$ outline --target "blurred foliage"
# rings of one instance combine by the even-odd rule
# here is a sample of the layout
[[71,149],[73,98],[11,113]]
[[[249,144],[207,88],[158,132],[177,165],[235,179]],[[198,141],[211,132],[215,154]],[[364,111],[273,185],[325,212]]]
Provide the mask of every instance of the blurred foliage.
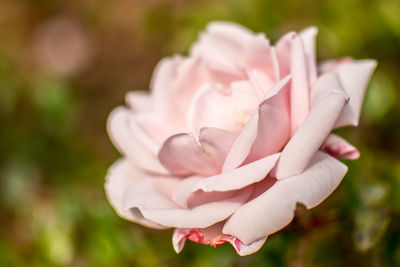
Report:
[[[195,1],[173,0],[115,0],[0,0],[0,266],[187,266],[378,266],[400,266],[400,108],[399,102],[400,66],[400,2],[395,0],[291,0],[277,1],[255,0],[203,0]],[[188,242],[181,255],[176,255],[171,246],[171,231],[153,231],[118,218],[107,202],[103,189],[104,177],[108,167],[118,156],[105,134],[105,121],[111,109],[123,102],[125,92],[147,88],[152,70],[161,57],[178,53],[187,53],[189,46],[208,22],[213,20],[236,21],[258,32],[265,32],[274,41],[285,32],[315,25],[321,30],[318,39],[318,57],[320,61],[350,55],[356,58],[376,58],[379,64],[367,94],[360,126],[354,129],[341,129],[337,131],[361,149],[362,156],[358,161],[348,162],[349,172],[336,192],[321,205],[309,212],[299,205],[296,218],[286,229],[270,237],[261,252],[247,257],[239,257],[229,245],[222,245],[217,249]]]

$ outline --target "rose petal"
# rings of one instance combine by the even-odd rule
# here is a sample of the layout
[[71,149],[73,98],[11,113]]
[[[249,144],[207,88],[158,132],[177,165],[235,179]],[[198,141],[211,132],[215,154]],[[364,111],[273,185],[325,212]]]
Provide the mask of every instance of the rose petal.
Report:
[[255,108],[256,109],[260,102],[260,98],[254,88],[251,82],[247,80],[242,80],[244,81],[237,81],[231,84],[232,96],[232,101],[236,108],[246,114],[250,114],[254,112]]
[[303,41],[305,53],[306,55],[307,63],[309,78],[309,82],[311,86],[316,79],[317,77],[316,54],[315,56],[316,47],[315,49],[316,36],[319,30],[315,27],[309,27],[300,32],[300,34],[299,34]]
[[126,160],[119,160],[112,165],[109,170],[106,178],[105,189],[108,199],[118,214],[122,217],[127,219],[152,228],[164,229],[166,227],[145,218],[143,216],[137,209],[126,208],[126,201],[129,196],[136,198],[138,204],[140,204],[145,208],[156,208],[158,209],[173,208],[177,207],[172,201],[172,197],[168,197],[168,195],[172,195],[172,189],[170,193],[169,191],[172,187],[178,184],[179,180],[169,177],[162,177],[152,176],[136,168]]
[[237,137],[237,134],[222,129],[209,127],[205,127],[200,129],[199,140],[202,150],[214,160],[220,168],[219,167],[219,171],[220,171],[228,153]]
[[163,59],[159,62],[154,71],[151,81],[150,86],[152,93],[152,98],[155,115],[160,118],[161,121],[167,121],[171,124],[175,125],[179,125],[179,117],[180,113],[179,106],[175,105],[174,100],[175,97],[172,84],[175,79],[177,75],[177,71],[179,66],[183,61],[182,57],[176,56],[177,57]]
[[191,228],[204,228],[224,220],[228,217],[243,204],[252,193],[253,188],[251,186],[239,191],[233,197],[221,200],[217,202],[212,202],[197,206],[191,209],[182,209],[174,202],[172,196],[178,184],[183,181],[181,179],[167,176],[152,176],[135,167],[125,160],[121,160],[114,165],[109,171],[105,187],[108,198],[119,215],[123,217],[153,228],[178,227],[182,228],[186,227]]
[[107,122],[107,129],[112,141],[121,153],[125,155],[136,164],[141,167],[152,172],[161,173],[166,173],[165,169],[158,160],[156,154],[156,145],[149,140],[147,135],[139,126],[135,124],[132,118],[132,114],[127,108],[119,107],[114,110],[110,115]]
[[292,77],[291,84],[290,97],[291,109],[290,107],[291,115],[290,113],[291,121],[291,130],[292,136],[294,133],[306,118],[309,111],[310,103],[310,95],[309,88],[308,75],[307,60],[303,44],[302,38],[299,36],[295,36],[291,43],[291,73]]
[[256,241],[248,245],[243,244],[240,240],[235,237],[222,234],[221,230],[223,225],[222,223],[217,223],[219,224],[203,229],[181,229],[179,228],[175,229],[172,240],[175,251],[178,253],[182,250],[187,239],[198,243],[211,245],[215,247],[220,245],[228,241],[235,249],[237,253],[241,256],[249,255],[256,252],[262,247],[266,240],[266,238]]
[[[267,92],[271,94],[258,108],[258,115],[257,136],[253,143],[249,154],[244,162],[246,164],[280,151],[287,142],[290,135],[290,127],[289,110],[285,93],[284,91],[280,92],[280,91],[273,92],[274,90],[283,88],[276,87]],[[285,83],[285,79],[282,85],[283,87]]]
[[201,174],[207,176],[215,174],[221,169],[215,159],[206,154],[194,137],[188,134],[182,134],[184,133],[172,136],[165,141],[161,148],[158,156],[161,163],[171,174],[176,175]]
[[293,219],[296,203],[302,203],[309,209],[317,205],[333,192],[340,182],[347,171],[347,167],[343,164],[329,155],[322,152],[317,152],[304,172],[299,175],[279,180],[263,194],[240,207],[227,221],[223,229],[223,233],[234,236],[240,239],[243,243],[248,244],[254,241],[267,236],[283,228]]
[[324,143],[321,148],[324,151],[328,153],[335,158],[350,159],[355,160],[353,159],[358,159],[360,155],[360,153],[357,149],[342,138],[334,134],[330,134]]
[[291,43],[293,39],[297,34],[294,32],[289,32],[280,38],[276,44],[275,47],[276,54],[278,59],[279,67],[280,77],[284,77],[290,74],[291,69],[290,64],[291,66],[291,56],[290,58],[291,52]]
[[322,62],[318,67],[318,71],[321,75],[330,72],[334,71],[338,68],[337,67],[343,64],[353,62],[354,60],[353,58],[349,57],[342,57],[344,58],[329,60]]
[[[290,80],[290,75],[280,81],[267,93],[267,97],[260,105],[252,115],[240,133],[227,156],[223,166],[222,172],[227,172],[232,170],[236,168],[243,163],[248,156],[252,148],[253,144],[256,140],[259,133],[266,134],[260,126],[260,132],[258,132],[258,125],[261,124],[260,120],[263,120],[266,126],[269,123],[274,123],[277,119],[273,116],[277,116],[280,118],[286,114],[283,110],[282,114],[278,114],[275,112],[260,112],[260,107],[265,105],[267,110],[269,106],[273,107],[276,100],[279,100],[282,89]],[[276,133],[269,133],[266,137],[259,137],[264,140],[269,137]],[[270,143],[265,146],[274,145]],[[283,126],[285,122],[280,122]],[[265,111],[263,107],[261,110]],[[271,149],[269,152],[273,150]]]
[[200,177],[192,177],[181,182],[174,194],[174,198],[181,206],[187,207],[189,198],[196,192],[200,190],[204,192],[221,192],[237,190],[258,182],[266,177],[277,161],[279,157],[279,153],[277,153],[263,158],[225,173],[220,174],[204,178]]
[[174,201],[179,204],[183,208],[192,208],[196,206],[202,205],[207,203],[221,201],[232,197],[238,191],[214,192],[209,192],[199,191],[193,190],[197,183],[205,177],[193,176],[183,179],[182,181],[174,192],[173,197]]
[[[212,202],[188,209],[179,208],[173,209],[161,209],[157,210],[153,209],[143,209],[138,206],[138,208],[145,218],[165,226],[180,228],[205,228],[223,220],[232,215],[232,213],[245,203],[245,202],[251,194],[253,189],[252,187],[247,187],[239,191],[233,197],[216,202]],[[133,207],[138,205],[134,205]]]
[[151,102],[151,98],[149,93],[145,91],[131,91],[133,92],[129,92],[126,96],[126,102],[129,106],[134,112],[144,112],[142,111],[148,112],[150,109],[152,104]]
[[348,99],[341,86],[338,76],[334,73],[329,73],[319,77],[314,86],[313,91],[316,95],[310,111],[306,119],[284,148],[280,158],[275,168],[271,174],[278,179],[284,178],[300,174],[305,168],[310,160],[323,143],[333,128]]
[[338,119],[336,123],[335,128],[350,125],[357,126],[358,124],[363,97],[371,76],[377,64],[375,60],[361,60],[352,62],[341,64],[337,67],[337,71],[344,89],[350,98],[349,104],[345,107],[342,113]]
[[194,45],[191,50],[191,55],[201,57],[206,63],[206,65],[212,69],[229,72],[236,75],[240,74],[246,66],[251,66],[265,70],[267,74],[274,75],[273,70],[273,66],[271,63],[270,47],[269,42],[263,34],[255,34],[242,26],[234,23],[220,22],[210,23],[205,32],[200,37],[199,42]]
[[197,92],[193,98],[188,110],[187,119],[187,124],[196,137],[198,135],[201,128],[206,127],[213,127],[235,132],[239,132],[243,124],[243,114],[236,109],[231,97],[231,93],[228,88],[224,88],[220,85],[214,84],[204,84]]

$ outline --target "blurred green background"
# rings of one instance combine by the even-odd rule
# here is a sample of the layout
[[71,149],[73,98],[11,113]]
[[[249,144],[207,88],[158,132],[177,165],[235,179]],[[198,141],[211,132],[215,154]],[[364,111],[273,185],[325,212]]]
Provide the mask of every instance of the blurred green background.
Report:
[[[400,66],[400,1],[378,0],[285,0],[277,1],[247,0],[203,0],[199,1],[177,0],[0,0],[0,266],[351,266],[400,266],[400,108],[399,102]],[[105,123],[108,113],[123,102],[126,91],[147,89],[153,68],[161,57],[185,52],[208,22],[214,20],[236,21],[258,32],[265,32],[273,42],[285,32],[316,24],[320,30],[317,47],[319,61],[347,56],[377,59],[379,63],[366,97],[360,127],[338,131],[361,150],[362,156],[358,161],[348,163],[350,170],[339,188],[321,205],[310,212],[299,206],[296,218],[288,228],[270,237],[261,251],[248,257],[239,257],[229,245],[225,244],[216,249],[188,242],[182,253],[176,256],[171,244],[172,231],[158,231],[147,229],[117,217],[106,200],[103,188],[104,177],[108,167],[119,156],[105,133]]]

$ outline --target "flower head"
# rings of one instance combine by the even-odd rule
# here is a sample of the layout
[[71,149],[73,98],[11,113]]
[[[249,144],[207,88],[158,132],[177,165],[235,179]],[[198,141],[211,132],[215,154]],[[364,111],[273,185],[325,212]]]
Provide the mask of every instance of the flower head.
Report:
[[373,60],[357,61],[350,59],[327,62],[318,70],[315,58],[315,37],[318,29],[311,27],[299,33],[292,32],[284,35],[273,47],[264,34],[256,34],[241,26],[231,23],[218,22],[210,24],[191,49],[188,57],[178,56],[162,60],[156,68],[150,88],[152,92],[132,92],[127,95],[127,107],[119,107],[109,116],[108,127],[111,138],[123,157],[110,168],[105,187],[109,200],[120,216],[152,228],[176,228],[173,238],[174,247],[179,253],[187,239],[195,242],[217,246],[225,242],[230,242],[241,256],[258,251],[269,235],[283,228],[293,219],[296,203],[303,203],[308,209],[316,206],[336,188],[346,173],[347,167],[335,158],[356,158],[360,155],[357,149],[338,136],[331,134],[332,130],[342,126],[357,125],[364,92],[376,64]]

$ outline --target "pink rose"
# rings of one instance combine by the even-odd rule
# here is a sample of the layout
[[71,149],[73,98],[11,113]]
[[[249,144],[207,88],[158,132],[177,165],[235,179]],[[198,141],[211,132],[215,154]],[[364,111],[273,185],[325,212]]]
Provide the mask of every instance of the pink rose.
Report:
[[357,159],[360,153],[343,139],[329,132],[341,126],[357,125],[364,92],[376,64],[373,60],[356,61],[349,59],[328,62],[318,71],[315,59],[315,44],[316,28],[309,28],[299,33],[291,32],[282,37],[273,47],[263,34],[255,34],[247,29],[232,23],[219,22],[210,24],[191,49],[188,57],[177,56],[162,60],[156,68],[151,85],[151,95],[144,92],[132,92],[127,95],[127,107],[120,107],[113,111],[108,122],[109,133],[115,145],[124,156],[110,168],[105,187],[109,200],[119,215],[127,219],[152,228],[175,228],[173,243],[176,252],[181,251],[186,240],[216,246],[225,242],[231,243],[239,255],[254,253],[261,247],[269,235],[283,228],[293,219],[296,203],[303,203],[308,209],[317,205],[337,188],[348,168],[335,158]]

